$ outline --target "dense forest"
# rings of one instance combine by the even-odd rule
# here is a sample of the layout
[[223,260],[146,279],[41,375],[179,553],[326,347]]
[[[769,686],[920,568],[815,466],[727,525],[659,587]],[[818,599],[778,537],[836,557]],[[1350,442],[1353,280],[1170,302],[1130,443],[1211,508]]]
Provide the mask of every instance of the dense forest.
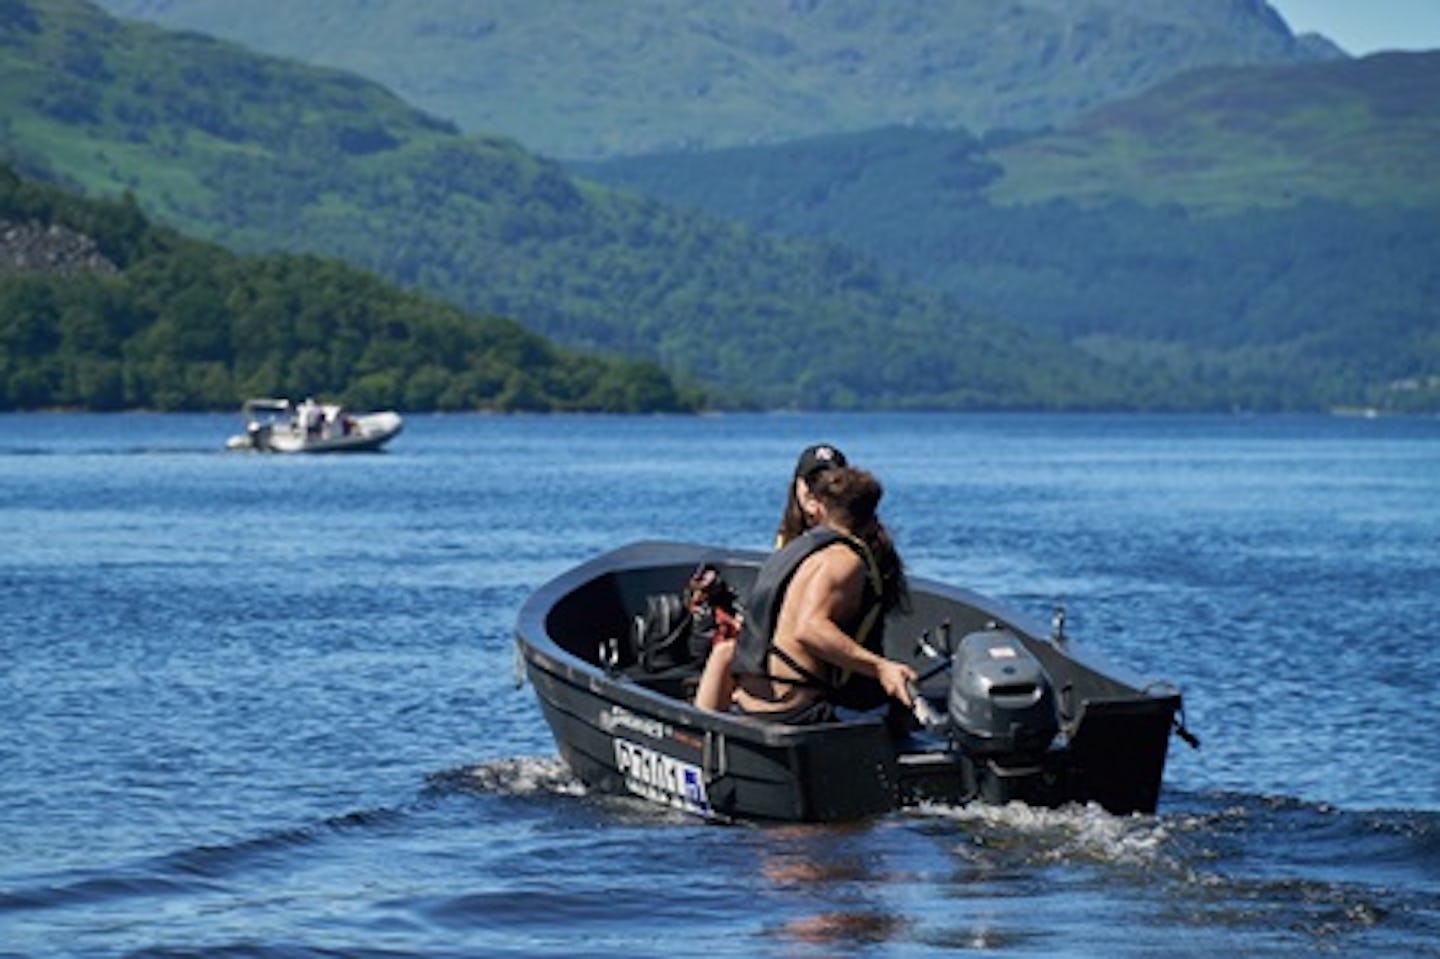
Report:
[[702,398],[694,390],[681,390],[653,362],[583,355],[557,348],[509,320],[476,317],[420,294],[396,290],[370,274],[317,256],[281,254],[243,257],[151,224],[130,196],[116,202],[88,200],[24,178],[0,165],[0,223],[13,238],[24,225],[42,225],[41,238],[66,237],[88,256],[43,265],[0,263],[0,410],[52,408],[192,410],[234,408],[248,395],[324,396],[361,408],[402,408],[408,410],[675,411],[696,409]]
[[1430,174],[1440,143],[1440,100],[1415,93],[1440,83],[1440,54],[1393,54],[1333,63],[1197,73],[1178,78],[1143,96],[1107,106],[1069,130],[1024,137],[896,128],[728,151],[668,154],[571,166],[583,175],[638,190],[665,202],[744,220],[765,231],[840,241],[925,284],[1116,364],[1162,362],[1192,396],[1220,388],[1247,409],[1360,404],[1407,411],[1440,408],[1440,272],[1440,187]]
[[117,21],[82,0],[3,0],[22,15],[0,20],[0,90],[15,109],[0,120],[0,148],[22,173],[104,196],[128,190],[148,216],[243,253],[283,250],[332,256],[483,315],[507,316],[564,347],[651,358],[682,381],[700,383],[714,405],[825,408],[1111,408],[1192,402],[1151,366],[1116,371],[1051,337],[1033,335],[935,293],[916,288],[838,244],[792,241],[583,181],[502,136],[465,136],[361,78],[269,58],[205,37]]
[[[1177,78],[1158,104],[1115,103],[1072,128],[1040,136],[899,128],[718,154],[671,154],[627,169],[587,167],[585,179],[499,135],[468,136],[360,77],[265,57],[207,37],[115,20],[84,0],[0,0],[0,95],[13,108],[0,117],[0,151],[21,173],[95,196],[128,196],[133,213],[271,263],[275,251],[335,258],[479,316],[506,316],[566,349],[645,358],[634,369],[703,389],[712,405],[849,409],[981,409],[1308,410],[1347,406],[1429,410],[1438,407],[1434,204],[1405,205],[1434,191],[1410,172],[1414,158],[1434,156],[1428,114],[1411,110],[1414,64],[1378,71],[1356,60],[1358,84],[1328,72],[1329,63],[1274,69],[1258,82],[1223,71]],[[578,407],[596,401],[577,388],[473,389],[444,363],[406,362],[404,387],[435,404]],[[1334,169],[1361,168],[1367,202],[1254,186],[1245,170],[1274,171],[1280,147],[1331,166],[1290,167],[1332,184]],[[381,326],[376,344],[310,343],[338,368],[388,354]],[[1155,200],[1183,182],[1226,186],[1218,207]],[[234,390],[250,392],[256,366],[242,360]],[[357,372],[370,389],[384,384],[369,365]],[[198,326],[169,321],[156,337]],[[1417,123],[1386,139],[1396,117]],[[92,275],[76,286],[118,282]]]

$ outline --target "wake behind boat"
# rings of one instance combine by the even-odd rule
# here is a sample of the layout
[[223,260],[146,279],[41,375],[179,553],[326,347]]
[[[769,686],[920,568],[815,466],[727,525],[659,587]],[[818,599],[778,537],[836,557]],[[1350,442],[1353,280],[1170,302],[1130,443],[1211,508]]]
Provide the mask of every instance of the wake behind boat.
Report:
[[701,562],[712,564],[741,595],[747,594],[765,555],[683,543],[643,542],[600,555],[536,590],[519,611],[517,648],[563,759],[583,782],[598,791],[633,794],[710,817],[838,822],[932,801],[950,804],[1021,801],[1040,806],[1093,802],[1116,814],[1155,811],[1172,727],[1191,740],[1178,721],[1181,693],[1169,683],[1143,680],[1107,664],[1066,637],[1059,623],[1050,636],[1020,614],[973,592],[931,581],[911,579],[911,609],[886,620],[886,656],[912,663],[920,677],[917,716],[902,730],[878,716],[801,727],[698,709],[689,703],[702,663],[646,669],[630,638],[651,597],[676,592]]
[[401,431],[404,422],[399,414],[391,411],[353,414],[337,404],[324,404],[308,399],[297,405],[286,399],[259,398],[248,400],[242,407],[241,415],[245,425],[244,432],[227,439],[227,449],[287,453],[357,452],[378,450]]

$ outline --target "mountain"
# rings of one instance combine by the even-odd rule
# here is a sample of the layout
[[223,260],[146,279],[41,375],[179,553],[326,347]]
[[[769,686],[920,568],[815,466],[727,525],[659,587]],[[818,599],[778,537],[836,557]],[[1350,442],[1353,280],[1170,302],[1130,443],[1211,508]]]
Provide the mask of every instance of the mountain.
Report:
[[477,314],[509,316],[566,346],[653,359],[687,382],[700,382],[717,403],[774,406],[1056,408],[1217,402],[1214,397],[1180,396],[1159,372],[1138,367],[1119,371],[1075,354],[1057,338],[1035,336],[903,283],[835,244],[787,241],[571,178],[562,168],[499,136],[466,136],[359,77],[257,55],[208,37],[115,20],[82,0],[0,0],[0,96],[9,108],[0,123],[0,150],[21,172],[108,197],[127,191],[148,216],[237,250],[321,253],[372,270],[390,281],[438,295]]
[[1439,290],[1433,263],[1440,262],[1440,185],[1432,174],[1440,155],[1440,99],[1424,92],[1440,88],[1440,53],[1395,53],[1337,62],[1193,71],[1174,78],[1137,97],[1105,105],[1058,132],[1024,137],[893,128],[765,147],[618,159],[571,166],[583,175],[681,205],[743,220],[763,230],[841,241],[920,281],[1118,363],[1158,360],[1186,380],[1225,381],[1238,402],[1271,407],[1322,393],[1338,404],[1346,394],[1380,406],[1440,407]]
[[931,0],[925,3],[864,0],[728,0],[722,3],[687,3],[676,0],[488,0],[483,5],[466,0],[103,0],[112,13],[223,37],[265,52],[350,71],[377,80],[418,106],[469,131],[501,132],[548,156],[579,158],[762,144],[901,123],[939,129],[1034,129],[1061,125],[1096,105],[1139,92],[1179,72],[1199,66],[1298,62],[1344,55],[1321,37],[1296,38],[1267,2],[1250,0]]

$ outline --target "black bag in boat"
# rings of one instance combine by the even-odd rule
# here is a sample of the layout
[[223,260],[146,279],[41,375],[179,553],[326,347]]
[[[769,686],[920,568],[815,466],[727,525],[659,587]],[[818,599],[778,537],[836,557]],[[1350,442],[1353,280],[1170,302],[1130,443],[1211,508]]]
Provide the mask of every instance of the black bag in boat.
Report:
[[660,672],[690,663],[695,657],[690,642],[693,623],[692,615],[680,595],[667,593],[647,596],[645,613],[634,617],[632,645],[637,663],[644,672]]
[[689,578],[680,594],[659,594],[647,596],[645,613],[635,616],[631,640],[634,660],[643,672],[655,673],[693,664],[703,664],[716,642],[733,638],[738,633],[741,613],[737,595],[713,565],[703,562]]

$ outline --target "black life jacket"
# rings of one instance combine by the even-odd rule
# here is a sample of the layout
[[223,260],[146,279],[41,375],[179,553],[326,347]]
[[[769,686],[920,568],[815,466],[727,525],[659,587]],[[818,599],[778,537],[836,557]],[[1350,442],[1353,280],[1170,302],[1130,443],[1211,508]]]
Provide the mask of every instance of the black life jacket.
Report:
[[[871,651],[883,656],[884,632],[881,573],[870,549],[862,540],[824,525],[807,530],[767,558],[759,571],[745,607],[746,613],[735,647],[732,671],[737,676],[760,676],[782,684],[819,688],[830,703],[854,709],[870,709],[889,699],[877,680],[828,666],[819,677],[799,665],[772,643],[783,597],[797,569],[809,556],[837,542],[844,542],[858,553],[867,571],[856,623],[840,624],[847,634]],[[799,680],[774,676],[768,671],[768,658],[773,653],[800,676]]]

